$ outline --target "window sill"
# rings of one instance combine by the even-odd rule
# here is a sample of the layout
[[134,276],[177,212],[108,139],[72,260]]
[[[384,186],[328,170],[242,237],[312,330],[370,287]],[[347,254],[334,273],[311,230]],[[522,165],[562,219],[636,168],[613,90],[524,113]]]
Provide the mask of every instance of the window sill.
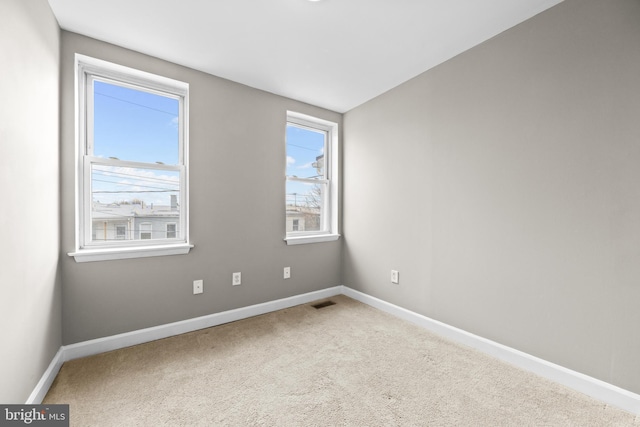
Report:
[[324,242],[335,241],[340,238],[340,234],[328,234],[324,235],[317,235],[303,236],[287,237],[284,239],[287,245],[292,245],[307,244]]
[[187,254],[195,245],[182,243],[184,244],[148,246],[142,247],[118,248],[82,249],[75,252],[67,253],[74,258],[76,262],[87,262],[113,260],[149,257]]

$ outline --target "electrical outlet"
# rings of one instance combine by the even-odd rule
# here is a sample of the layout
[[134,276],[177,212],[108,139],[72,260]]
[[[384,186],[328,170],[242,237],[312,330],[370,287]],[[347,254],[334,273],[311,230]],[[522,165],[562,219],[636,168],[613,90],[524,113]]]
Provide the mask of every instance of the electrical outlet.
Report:
[[291,268],[289,267],[284,267],[284,271],[283,275],[284,279],[289,279],[291,276]]
[[202,294],[203,292],[203,280],[194,280],[193,283],[193,294]]
[[391,270],[391,282],[395,284],[399,284],[399,271],[395,270]]
[[239,272],[234,272],[232,276],[232,285],[235,286],[240,285],[241,283],[241,273]]

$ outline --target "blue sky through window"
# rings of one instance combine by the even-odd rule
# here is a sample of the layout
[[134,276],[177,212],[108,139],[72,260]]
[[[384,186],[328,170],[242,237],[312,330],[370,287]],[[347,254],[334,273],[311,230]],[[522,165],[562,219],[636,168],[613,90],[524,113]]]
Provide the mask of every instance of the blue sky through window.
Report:
[[173,98],[99,81],[94,81],[94,155],[100,157],[115,157],[121,160],[125,160],[152,163],[160,162],[170,165],[179,164],[179,130],[178,126],[179,108],[179,101]]
[[[324,157],[326,137],[326,133],[321,131],[316,131],[289,124],[286,131],[286,141],[287,157],[286,176],[293,177],[313,179],[324,179],[325,170],[324,165]],[[286,204],[295,206],[306,205],[309,198],[317,198],[310,194],[313,190],[315,184],[296,181],[288,181],[286,189],[287,196],[286,200]]]
[[295,176],[301,178],[323,178],[323,171],[319,171],[317,167],[318,161],[322,162],[321,158],[324,154],[326,133],[302,128],[292,125],[288,125],[286,137],[287,145],[287,167],[286,172],[287,176]]
[[[116,158],[120,160],[156,164],[175,165],[179,163],[179,99],[96,80],[94,84],[93,127],[93,156],[104,158]],[[94,165],[92,169],[92,201],[103,203],[117,203],[137,201],[144,201],[146,205],[170,205],[171,195],[180,196],[179,172],[175,171],[160,170],[151,168],[137,168],[122,166]]]

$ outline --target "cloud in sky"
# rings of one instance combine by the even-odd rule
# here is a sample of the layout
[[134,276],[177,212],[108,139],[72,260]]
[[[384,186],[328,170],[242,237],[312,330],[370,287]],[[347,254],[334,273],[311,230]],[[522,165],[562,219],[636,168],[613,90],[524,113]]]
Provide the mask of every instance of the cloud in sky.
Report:
[[178,130],[179,128],[179,118],[177,115],[170,120],[170,126],[174,129]]
[[297,169],[306,169],[311,168],[313,167],[313,163],[311,162],[303,165],[297,166]]
[[287,156],[286,160],[287,164],[287,166],[293,165],[296,161],[295,158],[291,157],[292,156]]

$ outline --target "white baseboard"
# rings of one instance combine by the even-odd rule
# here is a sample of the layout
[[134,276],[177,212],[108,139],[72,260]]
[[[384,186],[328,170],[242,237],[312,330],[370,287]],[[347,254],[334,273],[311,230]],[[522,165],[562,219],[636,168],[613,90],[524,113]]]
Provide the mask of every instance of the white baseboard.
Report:
[[451,340],[471,347],[505,362],[543,377],[611,405],[635,414],[640,414],[640,395],[631,392],[608,383],[552,363],[528,354],[429,318],[360,292],[344,286],[342,294],[410,322]]
[[213,314],[149,328],[97,339],[82,342],[61,347],[29,397],[26,404],[40,404],[44,398],[64,362],[152,341],[223,324],[255,316],[342,294],[342,286],[334,287],[264,303]]
[[631,392],[605,382],[571,370],[544,360],[424,316],[344,286],[337,286],[322,290],[264,303],[154,327],[64,346],[60,348],[26,403],[31,404],[40,404],[64,362],[70,360],[110,351],[239,320],[342,294],[410,322],[451,340],[466,345],[498,359],[541,376],[599,400],[640,416],[640,395]]
[[62,346],[57,352],[45,372],[27,400],[25,404],[40,404],[46,395],[59,371],[64,361],[64,351]]
[[134,331],[64,346],[64,361],[85,357],[152,341],[190,332],[231,322],[303,304],[320,299],[342,294],[342,286],[322,290],[250,306],[158,326]]

